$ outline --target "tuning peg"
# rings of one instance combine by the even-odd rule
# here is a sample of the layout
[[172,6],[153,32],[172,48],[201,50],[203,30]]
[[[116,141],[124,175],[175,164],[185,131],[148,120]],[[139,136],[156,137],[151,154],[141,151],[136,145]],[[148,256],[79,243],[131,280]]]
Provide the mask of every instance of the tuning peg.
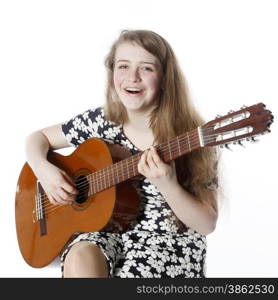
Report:
[[215,119],[217,119],[221,117],[222,117],[222,116],[218,114],[219,115],[216,115]]
[[261,133],[260,134],[260,135],[264,135],[270,133],[272,131],[269,129],[267,129]]
[[254,136],[252,137],[251,138],[251,142],[254,143],[259,142],[259,140],[257,138],[256,140]]
[[233,150],[229,147],[229,143],[226,143],[225,146],[225,148],[231,151]]
[[229,110],[228,114],[230,114],[234,112],[234,110]]
[[245,148],[246,147],[242,144],[242,140],[239,140],[237,141],[238,145],[239,145]]

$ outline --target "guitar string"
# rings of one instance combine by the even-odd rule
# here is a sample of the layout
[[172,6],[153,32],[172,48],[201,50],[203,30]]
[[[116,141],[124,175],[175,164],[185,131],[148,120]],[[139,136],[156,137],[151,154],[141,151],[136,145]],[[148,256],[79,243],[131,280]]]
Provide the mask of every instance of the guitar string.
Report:
[[[83,178],[81,178],[81,179],[76,186],[79,190],[80,192],[82,187],[88,188],[88,183],[87,179]],[[125,168],[129,168],[127,167],[133,166],[135,160],[137,159],[139,163],[139,156],[140,156],[144,153],[142,152],[138,154],[133,156],[136,159],[132,159],[132,160],[131,164],[130,161],[126,166],[122,166]],[[91,174],[91,178],[93,176],[99,175],[97,173],[105,172],[104,169],[101,170],[88,175],[90,176]],[[104,177],[105,178],[109,177],[109,174],[103,174],[105,175],[103,176],[96,176],[98,177],[97,179],[101,181]],[[170,147],[169,146],[165,146],[161,148],[157,148],[160,150],[165,150]],[[110,168],[111,170],[111,166],[109,166],[105,168],[107,173],[110,171],[112,171],[108,169]],[[184,138],[180,139],[181,144],[183,142],[185,138],[187,139],[187,137],[185,137]],[[42,197],[42,201],[43,200],[48,197],[45,194],[45,197]],[[119,168],[120,172],[124,170],[121,168]],[[119,177],[123,176],[125,174],[120,174]],[[117,162],[114,166],[118,164]],[[192,144],[194,142],[192,141],[191,141]],[[175,147],[171,148],[174,149],[174,148]],[[125,170],[124,171],[125,173]]]
[[[47,205],[44,205],[45,212],[47,212],[47,207],[48,209],[49,205],[52,206],[56,207],[56,205],[51,203],[48,204],[50,205],[45,204]],[[142,153],[138,153],[140,154],[136,154],[138,155],[137,157],[138,159],[141,154],[142,156]],[[107,177],[105,176],[101,177],[99,178],[101,179]],[[46,194],[45,197],[42,197],[44,201],[45,198],[47,198]],[[84,188],[84,184],[83,186],[81,185],[82,188]],[[123,171],[121,168],[120,171]],[[193,148],[193,144],[192,142],[192,146]],[[131,165],[127,165],[127,167],[129,166]],[[122,176],[125,174],[121,174]],[[49,199],[47,200],[50,202]],[[82,192],[81,188],[79,191],[81,190]],[[174,146],[173,149],[174,151]],[[121,177],[120,175],[119,177]],[[166,147],[165,148],[166,150]],[[87,183],[87,180],[86,181]],[[80,189],[80,186],[79,187]]]
[[[43,210],[44,208],[44,213],[50,214],[48,213],[52,211],[54,210],[51,210],[51,208],[55,208],[53,209],[55,210],[61,206],[58,206],[57,208],[57,205],[51,203],[50,202],[48,206],[47,203],[45,206],[44,204]],[[192,143],[191,147],[194,147],[199,144],[199,139],[197,144],[194,144]],[[178,150],[174,148],[179,148],[175,146],[173,147],[173,151]],[[88,189],[86,186],[85,194],[86,194],[86,190]],[[46,209],[49,208],[50,205],[50,209]],[[47,197],[48,196],[44,197],[47,198]],[[166,145],[165,148],[167,147]],[[103,176],[106,177],[108,176]],[[86,185],[88,185],[87,183]],[[64,205],[60,205],[62,206]],[[81,194],[82,196],[82,193]]]
[[[78,190],[82,192],[77,195],[80,197],[81,197],[88,193],[87,192],[89,185],[87,181],[88,180],[82,179],[85,180],[85,183],[81,183],[81,187],[85,188],[82,190],[83,189]],[[48,212],[47,208],[50,206],[55,206],[57,205],[53,204],[49,201],[49,204],[45,204],[43,208],[44,208],[46,212]],[[99,180],[103,179],[108,177],[109,179],[109,175],[113,175],[111,173],[109,174],[104,174],[104,176],[100,177],[99,176]],[[175,150],[178,150],[174,148],[177,148],[176,145],[172,148],[174,153]],[[43,198],[44,201],[47,197],[46,193]],[[208,141],[208,138],[205,137],[204,140]],[[193,145],[193,142],[191,146],[193,147],[197,144]],[[166,146],[164,146],[164,148],[169,148]],[[130,166],[131,165],[127,165],[126,167]],[[108,172],[111,170],[107,170]],[[93,175],[94,173],[90,174]],[[136,176],[135,174],[133,177]],[[185,138],[184,136],[183,140]],[[182,139],[179,140],[182,141]],[[219,135],[218,133],[217,136]],[[163,149],[162,147],[161,149]],[[133,161],[132,163],[134,163]]]

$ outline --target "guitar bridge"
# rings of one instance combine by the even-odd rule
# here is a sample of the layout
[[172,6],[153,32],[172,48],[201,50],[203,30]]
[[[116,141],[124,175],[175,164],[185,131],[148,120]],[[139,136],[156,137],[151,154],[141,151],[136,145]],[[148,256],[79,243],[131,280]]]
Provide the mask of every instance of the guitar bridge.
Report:
[[43,189],[39,181],[37,181],[37,194],[35,198],[36,206],[36,214],[37,220],[40,224],[40,235],[43,236],[47,234],[47,230],[45,214],[44,205],[44,201],[43,196],[45,196],[44,190]]

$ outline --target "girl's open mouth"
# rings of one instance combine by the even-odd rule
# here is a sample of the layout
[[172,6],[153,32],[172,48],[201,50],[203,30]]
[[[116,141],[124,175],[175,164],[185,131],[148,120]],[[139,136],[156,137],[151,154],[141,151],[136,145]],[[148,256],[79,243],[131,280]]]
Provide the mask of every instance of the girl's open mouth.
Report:
[[132,88],[125,88],[126,93],[130,95],[139,95],[143,93],[143,90],[142,89]]

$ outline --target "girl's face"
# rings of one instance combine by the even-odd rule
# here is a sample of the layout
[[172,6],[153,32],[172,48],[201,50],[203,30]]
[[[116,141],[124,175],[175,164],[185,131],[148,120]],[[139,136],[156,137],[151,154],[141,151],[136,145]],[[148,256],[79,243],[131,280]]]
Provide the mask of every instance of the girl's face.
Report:
[[126,42],[119,45],[117,48],[115,55],[115,60],[113,76],[114,86],[119,98],[127,110],[131,110],[141,112],[147,111],[153,106],[155,98],[157,97],[162,86],[162,68],[157,58],[143,48],[136,44]]

